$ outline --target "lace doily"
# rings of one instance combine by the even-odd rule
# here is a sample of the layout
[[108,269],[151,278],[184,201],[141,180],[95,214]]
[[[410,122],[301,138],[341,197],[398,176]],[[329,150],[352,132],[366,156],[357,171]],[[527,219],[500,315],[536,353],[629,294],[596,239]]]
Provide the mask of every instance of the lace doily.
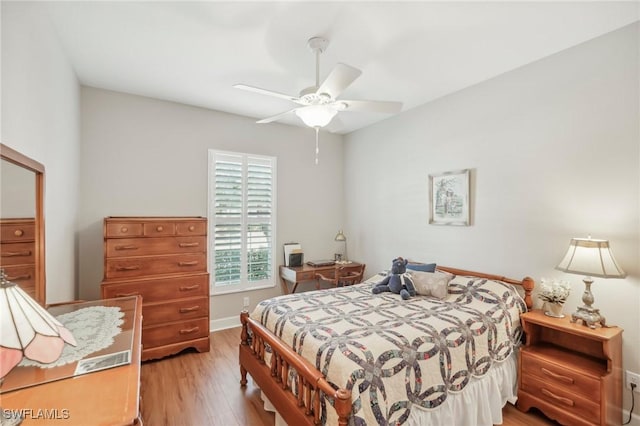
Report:
[[24,358],[19,366],[34,366],[42,368],[52,368],[75,362],[84,358],[92,353],[105,348],[113,344],[115,336],[121,332],[124,314],[119,307],[92,306],[80,309],[76,311],[60,315],[56,317],[73,335],[77,343],[76,347],[66,344],[59,359],[49,364],[44,364]]

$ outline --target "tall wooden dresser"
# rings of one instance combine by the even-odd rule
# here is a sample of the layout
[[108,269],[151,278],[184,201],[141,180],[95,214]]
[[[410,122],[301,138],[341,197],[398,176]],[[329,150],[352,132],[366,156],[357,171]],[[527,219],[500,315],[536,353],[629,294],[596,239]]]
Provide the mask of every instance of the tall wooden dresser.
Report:
[[34,298],[36,298],[35,279],[35,222],[34,218],[0,219],[0,267],[4,269],[8,280],[18,284],[20,288]]
[[176,353],[191,346],[200,352],[209,351],[209,275],[207,271],[207,218],[197,217],[106,217],[104,221],[104,279],[101,285],[103,299],[136,295],[141,295],[143,300],[142,360],[158,358]]

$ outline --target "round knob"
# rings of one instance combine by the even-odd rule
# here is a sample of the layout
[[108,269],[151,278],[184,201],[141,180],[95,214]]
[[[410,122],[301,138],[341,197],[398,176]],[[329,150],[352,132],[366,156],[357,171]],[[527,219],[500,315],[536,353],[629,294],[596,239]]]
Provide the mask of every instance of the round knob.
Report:
[[16,231],[15,229],[14,235],[18,237],[19,237],[23,236],[24,232],[22,231],[24,230],[18,229]]
[[164,226],[157,226],[156,230],[159,232],[162,232],[164,228],[162,227]]
[[188,227],[189,232],[190,231],[194,231],[195,230],[195,226],[192,225]]
[[128,228],[126,227],[122,227],[121,229],[121,233],[126,233],[128,232]]

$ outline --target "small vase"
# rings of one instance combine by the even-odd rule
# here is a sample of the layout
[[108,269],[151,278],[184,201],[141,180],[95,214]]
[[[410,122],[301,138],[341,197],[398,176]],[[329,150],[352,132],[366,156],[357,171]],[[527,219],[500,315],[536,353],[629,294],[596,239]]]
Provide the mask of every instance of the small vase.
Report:
[[553,303],[547,302],[546,305],[547,308],[545,312],[545,315],[556,318],[563,318],[566,316],[562,313],[563,305],[564,304],[557,303]]

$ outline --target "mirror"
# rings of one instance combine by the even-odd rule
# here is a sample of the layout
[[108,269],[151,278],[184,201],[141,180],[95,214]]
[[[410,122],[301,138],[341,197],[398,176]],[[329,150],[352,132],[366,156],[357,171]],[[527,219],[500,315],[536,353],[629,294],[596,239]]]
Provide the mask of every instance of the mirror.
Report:
[[45,271],[44,219],[43,215],[44,177],[44,166],[7,146],[0,143],[0,266],[4,269],[8,279],[16,284],[35,299],[39,303],[44,306],[46,302]]

